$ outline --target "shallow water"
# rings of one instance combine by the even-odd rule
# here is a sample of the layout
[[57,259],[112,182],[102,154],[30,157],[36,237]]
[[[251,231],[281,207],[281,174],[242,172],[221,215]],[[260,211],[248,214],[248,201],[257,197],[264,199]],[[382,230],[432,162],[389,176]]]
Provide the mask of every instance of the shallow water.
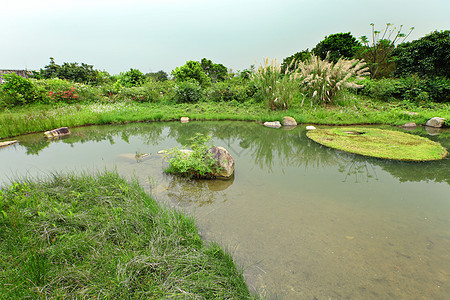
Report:
[[[20,143],[0,150],[0,184],[6,184],[10,178],[29,176],[45,176],[56,171],[89,171],[115,168],[124,176],[138,178],[157,200],[182,209],[194,215],[204,240],[215,240],[231,251],[237,263],[245,268],[244,274],[250,288],[272,299],[446,299],[450,293],[450,163],[448,158],[439,162],[409,163],[366,158],[329,149],[314,143],[307,138],[304,125],[288,130],[267,128],[255,123],[233,122],[192,122],[187,124],[173,123],[144,123],[119,126],[95,126],[72,129],[72,136],[61,140],[47,141],[39,134],[17,137]],[[236,160],[236,171],[234,179],[229,181],[190,181],[166,175],[162,171],[165,164],[158,150],[185,145],[196,132],[213,135],[214,144],[227,148]],[[450,148],[450,137],[448,130],[431,137],[422,128],[413,133],[429,137]],[[150,153],[148,157],[137,161],[135,153]]]

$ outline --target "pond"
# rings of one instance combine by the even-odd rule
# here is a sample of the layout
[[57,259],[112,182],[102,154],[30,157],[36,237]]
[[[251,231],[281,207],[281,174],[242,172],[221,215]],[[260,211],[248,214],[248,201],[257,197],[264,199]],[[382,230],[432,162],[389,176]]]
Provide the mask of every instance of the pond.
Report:
[[[20,143],[0,150],[0,185],[6,185],[11,178],[45,176],[54,172],[103,170],[116,168],[122,176],[138,178],[143,186],[159,201],[194,215],[204,240],[215,240],[231,252],[238,265],[242,267],[249,287],[271,299],[445,299],[450,293],[450,159],[423,163],[400,162],[368,158],[323,147],[309,140],[304,125],[290,130],[266,128],[259,124],[243,122],[191,122],[186,124],[176,123],[144,123],[110,126],[94,126],[71,129],[72,135],[61,140],[47,141],[39,134],[17,137]],[[235,159],[236,169],[234,179],[227,181],[189,181],[163,173],[164,161],[158,151],[187,144],[195,133],[211,134],[215,145],[225,147]],[[437,135],[429,136],[422,127],[412,133],[430,137],[450,148],[450,132],[446,130]],[[144,159],[136,159],[136,154],[149,153]]]

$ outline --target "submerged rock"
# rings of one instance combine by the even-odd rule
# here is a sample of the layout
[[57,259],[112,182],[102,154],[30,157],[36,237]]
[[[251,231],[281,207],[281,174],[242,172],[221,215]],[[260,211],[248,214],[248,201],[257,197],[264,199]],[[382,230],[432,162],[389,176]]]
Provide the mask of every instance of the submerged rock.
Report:
[[430,127],[441,128],[444,124],[445,119],[443,118],[438,117],[434,117],[427,121],[425,125]]
[[265,121],[264,126],[272,128],[280,128],[282,126],[280,122],[278,121],[274,121],[272,122],[266,122]]
[[409,122],[405,124],[401,127],[408,128],[413,128],[417,126],[417,124],[413,122]]
[[235,163],[234,159],[226,149],[222,147],[218,146],[209,149],[209,152],[211,152],[213,156],[213,157],[217,162],[217,166],[219,167],[220,171],[213,175],[217,178],[230,178],[234,173],[235,167]]
[[282,121],[284,127],[285,126],[297,126],[297,122],[296,121],[293,117],[285,116]]
[[14,141],[8,141],[0,142],[0,148],[6,147],[14,144],[18,142],[17,140],[12,140]]
[[53,130],[44,132],[44,136],[47,138],[61,137],[62,136],[70,135],[70,131],[69,131],[68,127],[62,127]]

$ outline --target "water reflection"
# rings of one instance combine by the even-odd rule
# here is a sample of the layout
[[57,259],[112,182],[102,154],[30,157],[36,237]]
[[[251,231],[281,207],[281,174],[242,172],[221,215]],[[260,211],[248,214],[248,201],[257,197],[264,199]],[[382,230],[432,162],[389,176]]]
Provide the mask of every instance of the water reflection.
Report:
[[[37,155],[52,143],[65,143],[74,146],[79,143],[108,141],[112,146],[118,139],[130,144],[130,137],[138,137],[148,145],[157,145],[168,139],[175,139],[179,145],[186,145],[190,143],[189,139],[196,133],[213,136],[214,143],[224,146],[235,157],[248,156],[252,158],[254,165],[271,173],[275,163],[283,167],[292,166],[305,169],[332,166],[336,166],[343,175],[342,181],[346,182],[352,178],[357,182],[361,180],[371,180],[377,178],[374,166],[378,166],[403,182],[410,181],[432,180],[438,182],[446,182],[450,184],[448,158],[443,161],[422,163],[401,162],[373,159],[334,150],[317,144],[307,138],[305,128],[300,126],[288,131],[268,128],[255,123],[245,122],[193,122],[189,123],[139,123],[116,126],[94,126],[72,129],[72,134],[59,140],[48,140],[40,135],[30,135],[19,137],[20,145],[25,147],[27,155]],[[450,140],[448,130],[440,129],[441,135],[429,137],[440,142],[448,148]],[[412,133],[424,136],[429,136],[424,128],[415,128]],[[393,130],[403,130],[398,127]],[[139,153],[139,148],[134,150]]]

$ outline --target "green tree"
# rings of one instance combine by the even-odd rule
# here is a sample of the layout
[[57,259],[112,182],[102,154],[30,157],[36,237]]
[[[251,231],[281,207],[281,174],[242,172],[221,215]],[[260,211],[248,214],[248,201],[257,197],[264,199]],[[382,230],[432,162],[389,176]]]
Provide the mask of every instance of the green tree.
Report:
[[224,65],[220,64],[216,64],[211,61],[211,60],[204,58],[203,57],[200,63],[202,68],[206,74],[210,77],[213,82],[223,81],[227,79],[228,71],[226,67]]
[[162,82],[168,80],[168,74],[162,70],[161,70],[157,72],[151,72],[144,75],[148,77],[155,81]]
[[433,77],[440,76],[450,78],[450,33],[449,29],[444,31],[435,31],[417,40],[400,44],[398,46],[392,53],[394,59],[397,65],[397,69],[395,71],[395,75],[399,77],[405,77],[414,74],[421,76]]
[[337,62],[341,57],[346,58],[353,58],[356,53],[358,49],[361,45],[356,38],[352,36],[350,32],[346,33],[338,33],[327,36],[312,49],[312,52],[323,60],[329,55],[329,61]]
[[186,62],[183,66],[177,67],[170,73],[175,77],[176,81],[187,81],[194,80],[198,82],[198,83],[203,86],[211,84],[211,79],[205,72],[202,67],[200,62],[191,60]]
[[140,70],[136,69],[130,68],[130,70],[124,73],[121,73],[118,80],[119,84],[125,87],[134,87],[142,85],[145,81],[145,76]]
[[50,56],[50,63],[38,72],[34,72],[34,77],[45,79],[54,78],[64,79],[76,82],[90,84],[98,84],[102,82],[103,78],[98,70],[95,70],[92,65],[90,65],[83,63],[79,64],[75,62],[73,63],[69,63],[65,62],[62,66],[56,64],[54,58]]

